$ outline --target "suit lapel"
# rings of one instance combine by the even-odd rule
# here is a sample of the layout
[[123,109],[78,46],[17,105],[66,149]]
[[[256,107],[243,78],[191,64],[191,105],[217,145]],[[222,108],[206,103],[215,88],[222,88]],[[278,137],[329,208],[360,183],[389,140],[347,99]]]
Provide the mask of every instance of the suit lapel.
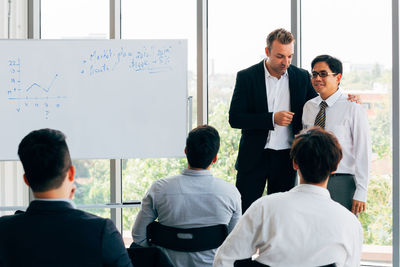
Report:
[[290,106],[292,111],[297,109],[296,108],[295,106],[296,102],[295,99],[297,98],[296,93],[296,82],[295,84],[296,76],[292,66],[291,66],[286,70],[288,71],[289,81],[290,102]]
[[260,104],[261,102],[261,109],[265,109],[263,108],[265,107],[268,113],[269,109],[268,111],[268,101],[266,91],[265,75],[264,66],[264,60],[262,60],[258,65],[257,67],[256,80],[257,81],[256,88],[259,88],[258,93],[257,91],[259,102]]

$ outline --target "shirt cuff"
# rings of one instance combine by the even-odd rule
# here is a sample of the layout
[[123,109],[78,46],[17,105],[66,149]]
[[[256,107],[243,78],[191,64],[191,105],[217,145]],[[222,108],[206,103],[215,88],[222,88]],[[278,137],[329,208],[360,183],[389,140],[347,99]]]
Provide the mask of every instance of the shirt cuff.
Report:
[[366,202],[367,197],[367,193],[366,190],[360,188],[356,188],[356,190],[354,194],[353,199],[354,200],[365,202]]
[[275,128],[274,116],[275,112],[272,112],[272,124]]

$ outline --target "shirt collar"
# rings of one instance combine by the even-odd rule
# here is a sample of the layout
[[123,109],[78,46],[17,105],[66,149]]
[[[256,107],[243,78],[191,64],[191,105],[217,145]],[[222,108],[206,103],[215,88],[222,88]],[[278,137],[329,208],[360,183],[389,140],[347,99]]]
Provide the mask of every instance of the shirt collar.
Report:
[[333,106],[343,93],[342,92],[339,87],[338,89],[335,93],[330,96],[325,100],[324,100],[319,96],[318,95],[317,103],[319,104],[323,101],[325,101],[329,107]]
[[211,174],[210,170],[196,170],[188,169],[184,169],[182,172],[183,175],[192,176],[211,176]]
[[289,191],[296,192],[303,192],[313,194],[321,195],[321,196],[330,198],[330,194],[328,190],[327,189],[320,186],[313,185],[309,184],[300,184],[298,185]]
[[[267,59],[267,57],[264,61],[263,67],[264,65],[265,76],[268,78],[277,78],[273,76],[272,76],[269,72],[266,66]],[[287,68],[285,72],[281,77],[288,77],[288,75]]]
[[50,202],[57,201],[63,201],[68,203],[71,204],[74,209],[76,209],[76,205],[75,204],[72,200],[68,199],[60,198],[51,198],[53,199],[45,198],[35,198],[35,200],[42,201],[46,201]]

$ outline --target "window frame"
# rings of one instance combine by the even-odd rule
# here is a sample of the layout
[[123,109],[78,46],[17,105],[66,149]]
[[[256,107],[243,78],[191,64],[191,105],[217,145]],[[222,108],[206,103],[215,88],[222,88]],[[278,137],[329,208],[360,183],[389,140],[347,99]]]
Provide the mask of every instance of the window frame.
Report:
[[[393,266],[400,267],[400,237],[399,232],[400,220],[399,216],[400,206],[400,185],[399,181],[400,165],[400,155],[399,151],[400,143],[400,111],[399,107],[400,103],[400,95],[399,91],[400,83],[400,72],[399,63],[400,59],[399,50],[399,5],[398,0],[392,0],[392,91],[392,130],[393,140],[392,144],[393,158],[393,208],[392,212],[393,220],[393,251],[392,262]],[[206,124],[208,120],[208,72],[207,68],[208,64],[208,53],[207,49],[208,37],[207,31],[208,27],[207,15],[208,9],[208,0],[197,0],[197,76],[197,124]],[[291,5],[290,9],[291,17],[291,31],[298,40],[295,45],[295,55],[292,62],[293,65],[301,66],[301,4],[301,0],[291,0]],[[122,168],[121,159],[110,159],[110,203],[122,203]],[[30,0],[28,3],[28,9],[27,16],[28,22],[27,33],[28,39],[40,39],[40,15],[41,0]],[[121,39],[121,0],[110,0],[110,39]],[[111,208],[112,219],[118,228],[122,233],[122,207]],[[33,194],[29,191],[29,202],[33,199]]]

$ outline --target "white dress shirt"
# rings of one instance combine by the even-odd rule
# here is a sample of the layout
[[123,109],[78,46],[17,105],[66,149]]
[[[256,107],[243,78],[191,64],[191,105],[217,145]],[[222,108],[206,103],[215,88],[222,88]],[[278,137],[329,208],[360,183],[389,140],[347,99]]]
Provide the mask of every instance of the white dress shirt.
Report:
[[360,222],[354,215],[338,203],[332,200],[327,189],[314,185],[302,184],[297,186],[288,192],[277,193],[260,198],[250,206],[226,240],[217,251],[214,263],[214,267],[232,267],[235,260],[249,258],[259,249],[259,256],[256,260],[260,263],[275,267],[292,267],[319,266],[336,263],[338,267],[355,267],[360,265],[362,241],[362,230]]
[[[326,109],[326,116],[325,129],[333,133],[337,138],[342,147],[343,157],[337,169],[336,173],[354,174],[355,178],[356,190],[353,199],[360,201],[366,202],[371,160],[371,143],[369,131],[368,117],[366,112],[362,105],[347,100],[347,97],[340,89],[324,101],[329,105]],[[304,129],[314,127],[315,118],[320,109],[319,104],[323,101],[321,97],[317,96],[306,103],[303,109],[303,114],[302,121]]]
[[[167,226],[181,228],[191,228],[209,226],[220,224],[228,225],[228,232],[232,230],[241,216],[241,197],[239,192],[234,185],[223,180],[212,176],[210,170],[196,170],[184,169],[181,175],[157,180],[153,184],[142,200],[141,209],[137,216],[132,232],[134,242],[140,245],[147,246],[146,235],[146,226],[157,218],[160,223]],[[168,256],[176,267],[212,267],[216,249],[209,250],[198,252],[182,252],[161,248]]]
[[[290,112],[290,100],[289,81],[289,77],[287,71],[278,79],[270,74],[266,66],[265,60],[264,62],[265,78],[267,99],[268,103],[268,112],[273,112],[273,113],[285,110]],[[290,149],[293,140],[292,127],[291,125],[287,126],[280,126],[274,123],[274,116],[272,116],[274,130],[270,130],[268,136],[265,148],[276,150]]]

